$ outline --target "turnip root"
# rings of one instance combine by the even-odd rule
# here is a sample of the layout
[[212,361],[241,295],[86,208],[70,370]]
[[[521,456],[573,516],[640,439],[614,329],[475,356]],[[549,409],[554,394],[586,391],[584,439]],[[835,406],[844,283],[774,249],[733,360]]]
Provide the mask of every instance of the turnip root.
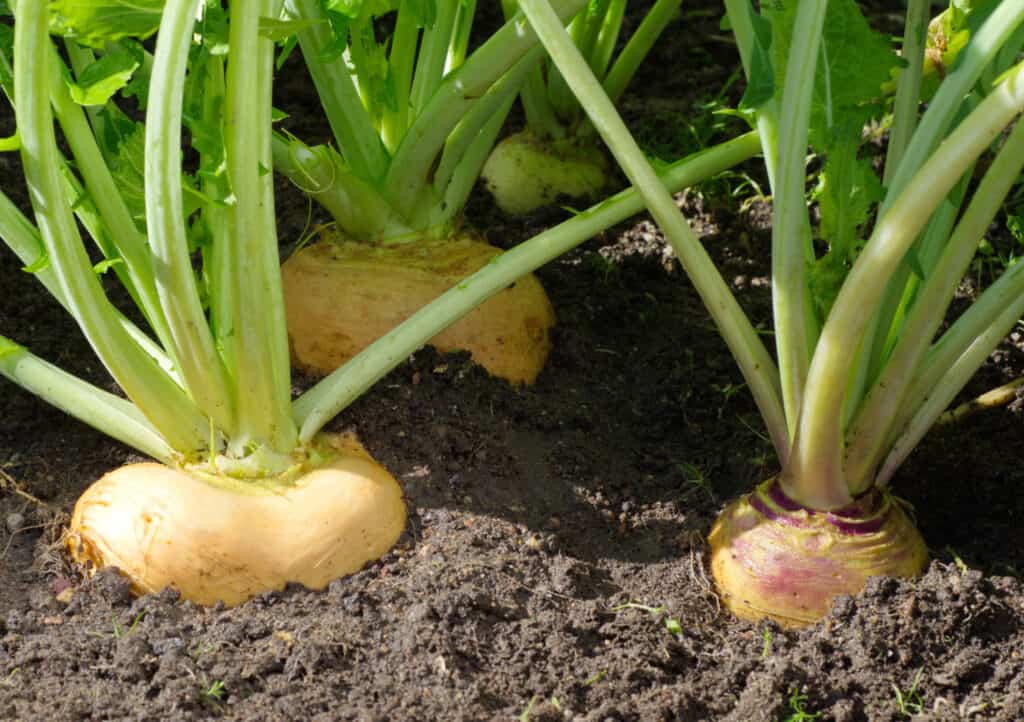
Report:
[[175,469],[151,462],[120,467],[90,486],[76,504],[66,543],[73,558],[94,568],[115,566],[131,581],[134,592],[144,594],[174,586],[185,599],[201,604],[238,604],[262,592],[281,589],[290,581],[320,590],[336,578],[358,571],[367,562],[382,556],[397,540],[405,525],[405,510],[398,484],[386,470],[375,462],[352,436],[319,436],[307,463],[293,478],[262,483],[213,476],[206,470]]
[[754,621],[767,617],[786,627],[797,627],[817,621],[827,613],[835,596],[858,593],[871,576],[915,577],[922,573],[928,554],[922,538],[901,507],[886,489],[874,489],[843,510],[821,513],[804,508],[786,496],[776,480],[769,480],[746,496],[733,502],[721,513],[710,534],[712,572],[723,603],[739,617]]
[[559,197],[580,198],[594,197],[607,186],[609,169],[607,160],[598,148],[592,145],[581,146],[573,140],[562,142],[538,139],[531,133],[525,131],[505,138],[493,150],[480,174],[500,209],[511,215],[521,215],[555,202]]
[[[481,241],[465,237],[378,245],[328,238],[297,251],[282,266],[282,278],[293,365],[313,374],[328,374],[421,308],[491,261],[501,251]],[[470,351],[473,360],[493,375],[515,383],[533,383],[541,369],[551,348],[549,333],[555,322],[554,311],[539,281],[530,274],[485,302],[429,342],[441,352],[461,350]]]

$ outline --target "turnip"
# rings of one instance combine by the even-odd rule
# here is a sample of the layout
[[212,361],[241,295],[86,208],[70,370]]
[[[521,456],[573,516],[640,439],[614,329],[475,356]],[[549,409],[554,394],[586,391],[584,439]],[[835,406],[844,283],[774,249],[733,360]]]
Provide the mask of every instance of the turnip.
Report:
[[[482,178],[500,208],[508,214],[520,215],[553,203],[563,196],[574,199],[596,197],[611,183],[610,165],[586,116],[555,64],[547,61],[531,71],[520,92],[527,121],[527,128],[505,138],[494,148],[482,170]],[[626,0],[601,0],[592,3],[572,21],[569,32],[612,102],[617,101],[664,29],[678,13],[680,0],[657,0],[614,61],[613,56],[627,4]],[[516,0],[504,0],[505,16],[512,16],[517,10]]]
[[[501,251],[482,241],[464,238],[385,245],[329,240],[299,250],[282,268],[284,287],[297,291],[285,299],[294,365],[315,373],[349,359],[430,302],[494,259]],[[554,312],[541,285],[532,274],[522,277],[429,341],[440,352],[470,350],[473,360],[492,374],[515,383],[534,383],[550,351],[549,329],[554,325]],[[336,303],[338,289],[345,289],[344,303]]]

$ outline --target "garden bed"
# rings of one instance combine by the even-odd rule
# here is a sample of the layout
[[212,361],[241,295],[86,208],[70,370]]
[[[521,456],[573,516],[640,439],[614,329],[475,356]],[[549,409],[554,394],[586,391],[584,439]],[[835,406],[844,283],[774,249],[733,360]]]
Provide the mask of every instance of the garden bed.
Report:
[[[1020,403],[934,430],[893,481],[898,495],[907,500],[936,560],[921,581],[874,580],[860,596],[839,599],[826,620],[798,633],[736,621],[721,609],[707,577],[705,537],[722,504],[778,469],[757,413],[735,365],[655,226],[638,217],[539,271],[560,318],[552,356],[534,387],[516,389],[487,376],[464,356],[420,351],[335,420],[330,428],[355,430],[374,456],[401,481],[410,515],[404,536],[386,558],[318,593],[298,588],[263,595],[235,609],[202,609],[166,593],[134,599],[115,572],[85,579],[69,566],[55,541],[76,497],[96,478],[135,455],[0,379],[0,719],[117,719],[588,720],[1024,719],[1024,586],[1024,504],[1015,493],[1024,481],[1018,450],[1024,447]],[[767,206],[759,201],[742,206],[710,188],[680,196],[680,203],[747,311],[764,324],[770,316]],[[717,94],[735,60],[712,15],[697,11],[684,20],[703,29],[701,45],[666,41],[649,61],[624,107],[634,120],[652,107],[668,120]],[[77,331],[4,249],[0,253],[0,331],[68,370],[114,389]],[[479,194],[468,215],[493,244],[508,247],[563,217],[556,209],[516,223],[502,219]],[[971,384],[968,397],[1014,377],[1024,366],[1019,349],[1007,342]],[[307,222],[307,206],[296,190],[278,183],[281,239],[297,239]],[[13,155],[0,155],[4,191],[19,174]],[[302,106],[303,88],[287,91],[293,117]],[[678,128],[638,127],[650,139]],[[322,120],[298,118],[304,136]]]

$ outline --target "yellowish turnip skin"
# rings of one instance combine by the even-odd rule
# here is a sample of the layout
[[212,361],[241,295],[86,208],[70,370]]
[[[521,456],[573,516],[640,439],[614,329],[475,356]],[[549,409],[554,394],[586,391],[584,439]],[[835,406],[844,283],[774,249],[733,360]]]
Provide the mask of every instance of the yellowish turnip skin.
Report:
[[609,169],[607,158],[595,147],[580,148],[570,142],[544,141],[527,132],[520,132],[507,137],[497,144],[481,171],[481,177],[501,210],[510,215],[523,215],[541,207],[555,203],[559,197],[580,198],[595,197],[607,184]]
[[855,534],[837,527],[835,514],[779,508],[767,492],[774,480],[768,480],[749,495],[734,501],[719,515],[709,536],[712,573],[722,601],[738,618],[756,621],[769,617],[785,627],[797,627],[816,622],[826,615],[835,596],[859,593],[871,576],[914,577],[922,574],[928,555],[923,539],[901,507],[886,490],[877,491],[870,510],[853,509],[857,520],[839,520],[848,527],[865,526]]
[[[390,245],[375,245],[327,237],[294,253],[281,267],[288,328],[294,366],[317,375],[330,373],[401,322],[492,260],[500,251],[486,243],[467,237],[441,241],[420,241]],[[553,309],[539,281],[532,274],[521,278],[429,341],[441,352],[464,350],[491,374],[517,384],[533,384],[551,349],[550,332],[556,321]]]
[[117,469],[91,485],[77,502],[66,543],[74,559],[97,568],[115,566],[130,580],[136,594],[155,592],[169,586],[177,589],[183,598],[208,606],[220,601],[231,607],[265,591],[282,589],[290,581],[321,590],[333,579],[355,572],[387,552],[400,536],[405,524],[405,509],[397,481],[375,462],[352,436],[326,438],[327,462],[276,488],[258,488],[253,484],[228,479],[214,484],[186,472],[155,463],[134,464]]

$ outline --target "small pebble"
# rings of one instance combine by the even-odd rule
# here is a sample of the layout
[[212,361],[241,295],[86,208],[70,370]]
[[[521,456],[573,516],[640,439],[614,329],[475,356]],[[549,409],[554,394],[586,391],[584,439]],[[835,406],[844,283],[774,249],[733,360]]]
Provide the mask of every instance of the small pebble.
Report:
[[24,515],[18,512],[13,512],[8,514],[5,521],[8,532],[12,534],[16,533],[24,527],[25,519]]

